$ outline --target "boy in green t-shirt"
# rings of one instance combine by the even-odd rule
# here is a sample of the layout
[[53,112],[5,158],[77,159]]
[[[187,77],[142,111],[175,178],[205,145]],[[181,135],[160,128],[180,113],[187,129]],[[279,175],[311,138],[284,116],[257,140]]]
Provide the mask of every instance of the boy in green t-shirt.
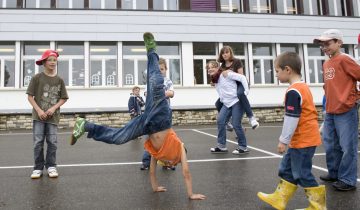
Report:
[[[28,100],[33,108],[32,113],[33,125],[34,157],[34,169],[31,175],[31,179],[36,179],[41,177],[44,166],[47,170],[49,177],[54,178],[58,177],[58,173],[56,167],[57,134],[57,129],[59,121],[60,107],[67,101],[68,97],[63,79],[58,76],[56,71],[58,52],[51,50],[46,50],[40,59],[36,61],[36,65],[44,65],[44,71],[33,76],[27,89],[26,93],[28,96]],[[44,144],[45,138],[47,143],[47,150],[46,159],[44,159]]]

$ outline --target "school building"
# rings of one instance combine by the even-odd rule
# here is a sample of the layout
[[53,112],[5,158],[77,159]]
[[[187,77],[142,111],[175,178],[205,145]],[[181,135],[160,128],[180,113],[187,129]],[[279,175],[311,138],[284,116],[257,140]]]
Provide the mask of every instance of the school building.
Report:
[[222,46],[229,45],[233,48],[236,56],[243,61],[250,86],[249,100],[254,108],[261,109],[281,107],[287,84],[280,84],[276,79],[273,61],[276,56],[284,51],[295,51],[300,54],[303,61],[302,73],[304,81],[310,85],[316,103],[321,104],[323,92],[322,64],[326,58],[318,46],[312,44],[313,39],[327,29],[333,28],[341,30],[344,35],[343,51],[360,60],[360,50],[355,48],[360,30],[360,0],[0,0],[0,109],[2,124],[9,120],[9,116],[30,113],[31,107],[27,100],[26,89],[32,76],[44,69],[34,63],[47,48],[59,50],[58,73],[65,81],[70,99],[62,108],[63,113],[87,112],[92,113],[125,112],[131,89],[134,85],[145,87],[146,75],[146,53],[142,40],[142,34],[147,31],[153,32],[158,43],[158,54],[166,60],[169,68],[168,77],[174,82],[175,96],[171,102],[173,110],[212,110],[217,96],[215,89],[210,86],[205,66],[207,61],[216,59]]

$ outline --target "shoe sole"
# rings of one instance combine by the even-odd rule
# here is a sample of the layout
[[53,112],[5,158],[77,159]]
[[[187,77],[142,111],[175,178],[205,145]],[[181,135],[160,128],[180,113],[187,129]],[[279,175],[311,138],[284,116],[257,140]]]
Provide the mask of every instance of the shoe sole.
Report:
[[43,176],[41,174],[40,176],[36,176],[36,177],[31,176],[31,179],[39,179]]
[[253,131],[254,130],[258,129],[260,125],[254,125],[256,126],[252,126]]
[[276,205],[276,203],[275,203],[270,199],[267,197],[262,193],[258,193],[257,195],[259,199],[268,204],[272,206],[273,208],[278,209],[284,209],[286,208],[282,208],[281,206]]
[[56,176],[52,175],[48,175],[50,179],[51,178],[58,178],[59,175],[54,175]]
[[246,152],[242,153],[231,153],[234,155],[240,155],[249,154],[249,152]]
[[334,183],[338,181],[338,179],[330,179],[332,180],[322,179],[320,176],[320,180],[321,180],[328,183]]
[[341,191],[351,191],[356,190],[356,187],[349,188],[343,189],[345,188],[338,188],[334,186],[332,186],[336,189],[334,190]]
[[215,152],[211,151],[209,151],[213,154],[225,154],[229,152],[227,151]]
[[74,145],[77,141],[77,139],[73,136],[75,135],[72,135],[70,141],[70,145]]

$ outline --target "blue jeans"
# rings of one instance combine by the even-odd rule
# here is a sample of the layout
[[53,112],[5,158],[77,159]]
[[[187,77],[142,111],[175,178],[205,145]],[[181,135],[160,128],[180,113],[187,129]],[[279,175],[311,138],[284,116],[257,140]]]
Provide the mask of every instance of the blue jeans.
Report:
[[303,187],[314,187],[318,186],[318,184],[315,179],[315,178],[311,172],[312,166],[312,159],[315,153],[316,147],[309,147],[305,148],[298,149],[290,148],[288,149],[286,154],[284,155],[280,164],[279,171],[278,175],[283,179],[287,181],[296,185],[300,184],[299,185]]
[[158,61],[159,61],[159,56],[152,50],[147,53],[148,58],[147,65],[147,91],[145,109],[143,114],[134,118],[121,128],[112,128],[88,122],[85,123],[85,129],[88,133],[88,138],[92,138],[97,141],[101,141],[110,144],[123,144],[145,134],[151,134],[171,128],[172,122],[171,110],[165,97],[164,84],[164,79],[160,72]]
[[323,132],[323,141],[325,149],[326,155],[326,162],[330,177],[338,179],[349,185],[355,186],[357,181],[358,138],[358,114],[356,106],[355,106],[347,112],[340,114],[333,114],[327,113],[326,115]]
[[[56,162],[57,140],[57,125],[48,123],[41,121],[34,120],[33,123],[33,138],[34,160],[34,170],[43,170],[43,168],[56,167]],[[45,161],[44,154],[44,144],[46,138],[47,146],[46,159]]]
[[231,113],[232,119],[232,124],[236,134],[238,138],[238,142],[239,148],[244,149],[247,147],[247,144],[245,135],[243,129],[241,125],[241,122],[243,114],[243,108],[241,107],[239,102],[238,102],[233,105],[233,106],[228,108],[225,106],[223,106],[218,114],[217,124],[218,128],[218,137],[217,139],[218,143],[218,147],[223,148],[227,147],[226,146],[226,123],[229,119],[229,113]]
[[142,159],[142,162],[145,167],[150,167],[151,156],[149,152],[145,150],[144,151]]

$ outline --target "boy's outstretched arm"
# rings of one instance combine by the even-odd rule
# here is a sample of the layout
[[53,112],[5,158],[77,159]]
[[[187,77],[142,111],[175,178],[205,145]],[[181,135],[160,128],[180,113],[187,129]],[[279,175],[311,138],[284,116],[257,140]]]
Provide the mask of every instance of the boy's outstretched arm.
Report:
[[153,157],[151,157],[150,168],[150,179],[152,188],[154,192],[165,192],[166,190],[166,188],[162,186],[159,186],[156,178],[156,172],[157,160]]
[[181,157],[182,171],[184,178],[185,183],[187,190],[187,192],[189,199],[194,200],[203,200],[207,197],[205,195],[199,194],[194,194],[192,190],[192,180],[187,161],[187,157],[186,152],[184,147],[182,147],[182,153]]

